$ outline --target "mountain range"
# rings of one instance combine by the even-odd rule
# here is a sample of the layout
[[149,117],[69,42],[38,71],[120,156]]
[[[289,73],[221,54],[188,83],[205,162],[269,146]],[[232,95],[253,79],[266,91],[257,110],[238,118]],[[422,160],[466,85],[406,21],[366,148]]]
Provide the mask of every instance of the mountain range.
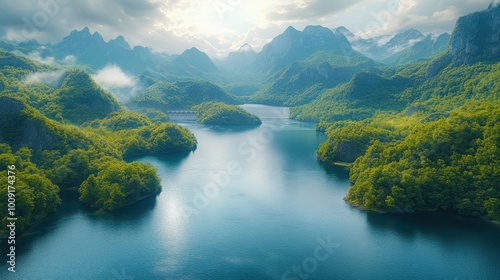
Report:
[[[238,51],[229,53],[226,58],[213,60],[205,53],[195,48],[188,49],[178,56],[155,52],[150,48],[139,46],[131,47],[124,37],[120,36],[106,42],[98,32],[91,33],[87,27],[80,31],[74,30],[60,42],[53,44],[40,44],[35,41],[17,43],[1,41],[0,47],[7,51],[22,54],[31,59],[35,52],[44,65],[53,61],[64,64],[84,66],[90,73],[95,73],[107,65],[115,65],[129,75],[136,76],[143,90],[161,81],[174,83],[180,81],[203,80],[220,85],[222,89],[238,95],[246,95],[243,100],[266,104],[295,106],[310,103],[329,90],[350,82],[356,83],[356,73],[367,72],[385,77],[391,73],[383,69],[384,65],[411,65],[416,62],[433,61],[426,71],[428,77],[434,76],[452,62],[470,64],[480,61],[496,61],[500,51],[498,45],[499,32],[497,20],[498,6],[493,5],[486,10],[460,18],[452,35],[445,33],[436,36],[432,34],[424,35],[416,29],[410,29],[391,36],[383,36],[375,38],[360,38],[343,26],[333,29],[320,26],[308,26],[302,31],[289,27],[263,47],[258,53],[248,44],[242,45]],[[9,56],[18,63],[26,64],[20,56]],[[15,63],[4,59],[5,64]]]

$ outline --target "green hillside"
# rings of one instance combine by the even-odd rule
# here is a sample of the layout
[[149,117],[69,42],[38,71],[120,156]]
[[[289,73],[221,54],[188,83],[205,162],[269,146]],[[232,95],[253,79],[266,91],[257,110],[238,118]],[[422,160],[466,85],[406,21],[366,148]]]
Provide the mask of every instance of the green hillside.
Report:
[[250,97],[250,101],[264,104],[293,106],[306,104],[316,99],[324,91],[330,89],[347,82],[357,73],[362,70],[376,65],[373,61],[359,54],[349,56],[345,55],[339,55],[335,51],[327,50],[322,50],[314,53],[306,59],[292,63],[272,76],[265,84],[260,91]]
[[466,215],[485,216],[494,220],[500,220],[500,191],[497,186],[500,179],[500,106],[499,102],[475,102],[471,101],[451,113],[450,117],[427,123],[416,125],[404,139],[386,143],[375,141],[368,149],[366,153],[356,161],[351,171],[351,180],[353,184],[346,198],[349,202],[366,208],[394,212],[406,212],[436,210],[454,210]]
[[110,113],[119,110],[120,106],[114,97],[109,93],[100,88],[87,73],[81,70],[75,70],[68,72],[62,83],[61,87],[55,93],[54,101],[61,109],[61,116],[64,121],[68,121],[75,124],[79,124],[96,119],[102,119]]
[[190,109],[194,106],[209,101],[216,101],[231,104],[236,104],[240,103],[236,97],[224,91],[224,90],[212,83],[203,81],[180,81],[175,83],[163,82],[157,83],[145,89],[143,93],[131,99],[125,106],[138,110],[147,108],[156,109],[165,112],[169,110]]
[[256,116],[246,111],[240,107],[219,102],[208,102],[192,107],[197,111],[196,113],[197,121],[204,124],[217,125],[246,125],[257,126],[262,124],[261,120]]

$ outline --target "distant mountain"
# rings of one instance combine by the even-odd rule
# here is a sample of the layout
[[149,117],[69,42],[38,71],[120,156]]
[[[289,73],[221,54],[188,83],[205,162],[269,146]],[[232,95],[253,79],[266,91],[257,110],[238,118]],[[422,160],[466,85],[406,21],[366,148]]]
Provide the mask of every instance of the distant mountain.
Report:
[[435,38],[432,34],[425,36],[417,30],[413,29],[406,30],[393,36],[385,35],[366,39],[358,37],[346,28],[342,26],[333,31],[346,35],[353,47],[355,49],[364,55],[385,64],[394,65],[399,65],[412,62],[428,60],[445,51],[448,45],[449,38],[450,34],[444,33]]
[[186,49],[181,55],[174,59],[172,63],[178,66],[185,68],[189,68],[200,71],[208,73],[215,73],[219,72],[219,70],[212,61],[206,53],[202,52],[196,48]]
[[150,48],[146,48],[141,46],[137,46],[132,49],[123,36],[120,36],[106,43],[102,37],[97,31],[91,34],[88,27],[80,31],[74,30],[60,42],[51,47],[57,59],[61,60],[69,56],[73,56],[77,59],[79,63],[86,64],[98,70],[108,64],[113,64],[117,65],[127,72],[136,74],[140,74],[149,66],[162,60],[166,59],[165,55],[155,54]]
[[269,43],[264,46],[262,51],[258,53],[254,65],[255,69],[261,73],[272,73],[285,67],[295,62],[306,58],[318,51],[331,51],[339,55],[343,55],[347,56],[353,53],[352,48],[346,37],[342,34],[337,34],[325,27],[319,26],[308,26],[301,32],[292,27],[288,27],[284,32],[276,37]]
[[173,60],[164,60],[151,66],[148,70],[150,76],[155,77],[160,80],[173,81],[198,79],[209,80],[214,80],[218,78],[220,71],[207,54],[194,47],[184,51],[182,54],[176,56],[172,56]]
[[249,68],[255,61],[257,54],[252,47],[248,44],[244,44],[235,52],[230,52],[227,57],[216,62],[221,68],[235,70],[233,69],[244,70],[249,70]]
[[398,33],[387,42],[384,46],[391,51],[395,52],[402,48],[405,48],[412,44],[412,43],[417,42],[423,39],[424,39],[424,35],[420,32],[414,29],[410,29],[405,31]]
[[447,50],[451,36],[447,33],[444,33],[439,36],[435,38],[431,35],[426,36],[426,37],[401,51],[396,53],[382,61],[386,64],[393,65],[399,65],[416,62],[428,60],[438,55],[443,53]]
[[1,49],[0,50],[0,70],[7,66],[24,70],[31,71],[37,71],[41,70],[46,67],[45,66],[35,62],[25,57],[17,55],[11,52],[5,51]]
[[[356,120],[369,118],[374,116],[375,112],[404,112],[407,116],[414,115],[427,116],[426,121],[431,121],[448,116],[449,112],[461,106],[472,100],[489,101],[498,104],[500,88],[500,82],[498,78],[500,74],[500,6],[495,5],[486,10],[461,17],[458,21],[450,40],[449,50],[433,60],[426,63],[410,64],[400,68],[387,68],[378,75],[371,73],[358,73],[348,83],[329,89],[324,90],[317,99],[308,104],[292,108],[291,117],[299,120],[318,121],[322,120],[335,121],[347,119]],[[448,40],[448,36],[442,35],[434,40],[441,45]],[[419,45],[415,44],[413,49]]]
[[14,52],[19,52],[24,54],[37,53],[43,58],[49,57],[54,55],[51,49],[50,50],[50,45],[45,44],[41,44],[35,40],[22,41],[16,42],[6,41],[0,40],[0,49],[3,49],[7,51]]
[[340,35],[340,34],[344,35],[347,39],[355,37],[355,34],[353,33],[345,27],[343,26],[341,26],[333,30],[336,33],[334,34]]

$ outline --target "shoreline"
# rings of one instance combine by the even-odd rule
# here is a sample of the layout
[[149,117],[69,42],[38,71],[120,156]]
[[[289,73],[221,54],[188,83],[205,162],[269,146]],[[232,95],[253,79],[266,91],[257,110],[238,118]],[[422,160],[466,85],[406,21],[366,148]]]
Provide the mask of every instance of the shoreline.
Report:
[[[408,214],[410,215],[414,213],[439,213],[439,211],[433,210],[426,211],[420,210],[422,211],[416,211],[412,213],[403,213],[389,212],[381,210],[376,210],[368,209],[361,205],[357,205],[348,201],[346,197],[342,198],[346,203],[352,207],[361,211],[368,212],[383,214],[393,214],[397,215],[402,214]],[[473,219],[482,221],[496,226],[500,226],[500,221],[498,221],[492,220],[486,217],[470,216],[460,214],[456,212],[452,213],[460,217],[472,218]]]
[[[123,206],[117,209],[114,209],[109,211],[105,211],[101,209],[94,210],[93,214],[98,215],[102,215],[106,213],[117,211],[118,211],[124,208],[152,197],[161,194],[161,189],[160,191],[141,197],[137,200],[133,202]],[[51,214],[50,214],[35,222],[31,224],[26,228],[23,231],[19,232],[16,231],[16,238],[21,237],[31,229],[35,226],[39,225],[45,221],[51,216],[57,213],[59,209],[55,212]],[[8,239],[9,235],[9,231],[5,233],[1,233],[0,236],[0,243]],[[77,194],[78,193],[78,189],[76,189],[70,188],[72,189],[66,189],[62,191],[68,194],[75,194],[75,189]],[[80,204],[84,207],[88,207],[83,204]],[[80,203],[82,202],[77,202]]]

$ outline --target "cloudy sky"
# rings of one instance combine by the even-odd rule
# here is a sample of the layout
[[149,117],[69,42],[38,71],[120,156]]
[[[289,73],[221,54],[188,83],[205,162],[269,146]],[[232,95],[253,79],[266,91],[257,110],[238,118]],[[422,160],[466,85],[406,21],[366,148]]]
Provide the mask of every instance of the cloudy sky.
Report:
[[253,0],[128,0],[105,0],[32,0],[22,1],[0,0],[0,36],[8,40],[17,40],[36,39],[42,42],[57,42],[74,30],[80,30],[88,26],[92,32],[98,31],[107,41],[123,34],[131,46],[138,45],[149,46],[158,51],[163,51],[173,54],[194,46],[214,57],[220,57],[246,43],[250,44],[259,51],[263,45],[282,32],[290,25],[300,30],[309,25],[321,25],[332,28],[343,25],[360,36],[369,36],[390,34],[410,28],[415,28],[424,33],[431,33],[451,32],[458,17],[487,7],[491,0]]

